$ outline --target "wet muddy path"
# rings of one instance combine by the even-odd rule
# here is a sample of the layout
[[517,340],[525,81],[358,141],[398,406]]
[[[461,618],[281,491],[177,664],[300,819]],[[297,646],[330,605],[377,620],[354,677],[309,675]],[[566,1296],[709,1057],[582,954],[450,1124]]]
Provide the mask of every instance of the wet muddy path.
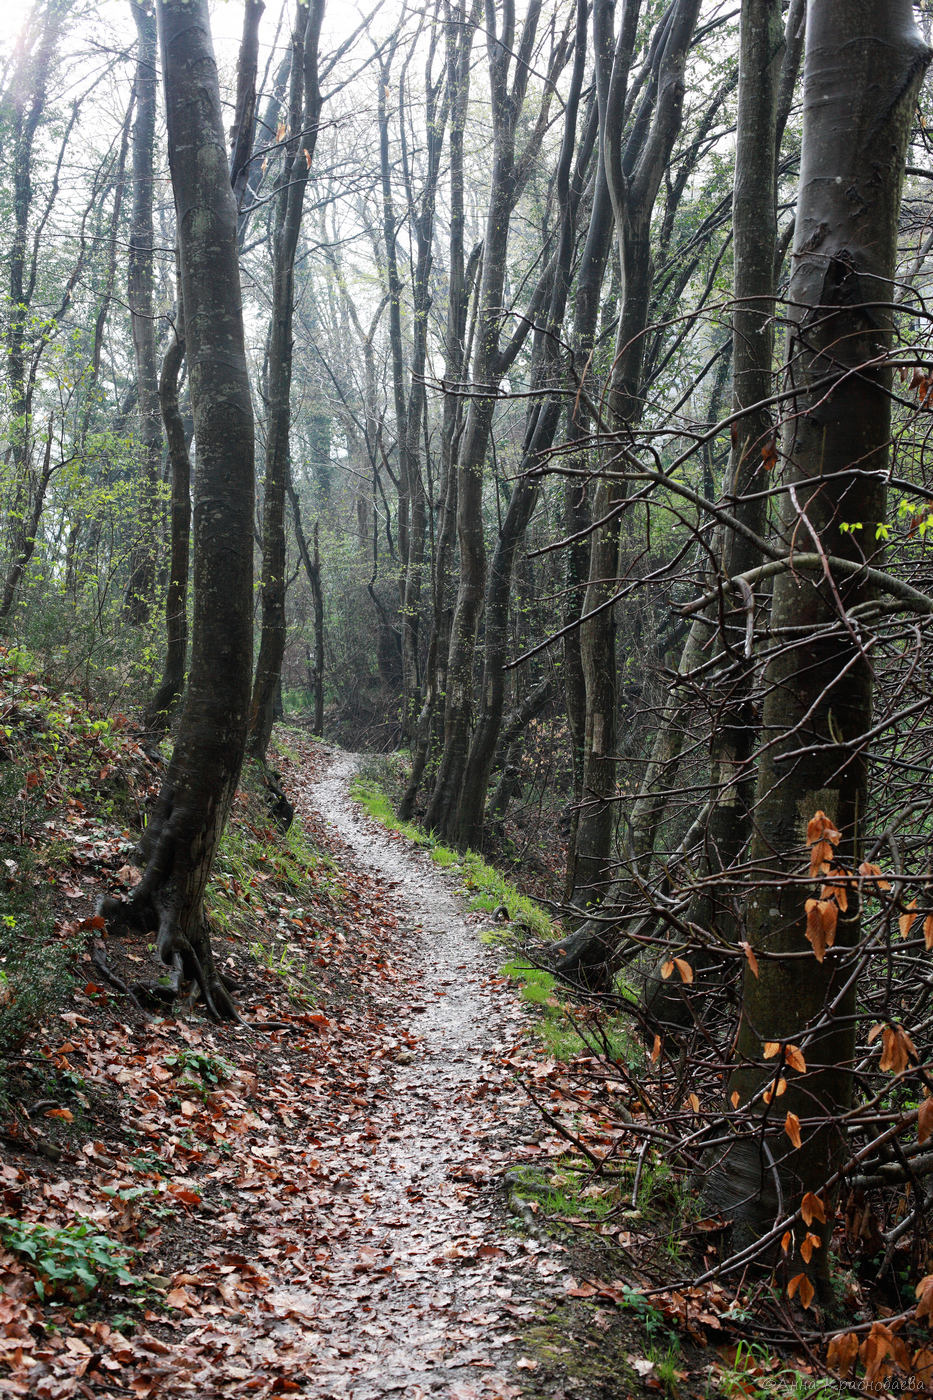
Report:
[[297,794],[299,814],[324,820],[328,834],[344,846],[344,859],[384,883],[408,965],[397,1004],[381,1008],[401,1045],[393,1065],[375,1065],[358,1120],[339,1125],[338,1134],[320,1143],[320,1157],[329,1164],[333,1194],[317,1203],[323,1237],[340,1239],[305,1286],[282,1289],[272,1298],[293,1347],[314,1352],[313,1381],[306,1393],[328,1397],[449,1396],[454,1400],[517,1395],[521,1351],[516,1333],[535,1312],[530,1299],[554,1287],[565,1268],[550,1247],[507,1231],[502,1171],[534,1134],[535,1125],[502,1062],[519,1035],[522,1018],[514,994],[495,973],[499,956],[478,938],[484,919],[465,913],[465,901],[454,893],[454,879],[410,843],[377,827],[348,795],[356,758],[338,751],[317,779]]

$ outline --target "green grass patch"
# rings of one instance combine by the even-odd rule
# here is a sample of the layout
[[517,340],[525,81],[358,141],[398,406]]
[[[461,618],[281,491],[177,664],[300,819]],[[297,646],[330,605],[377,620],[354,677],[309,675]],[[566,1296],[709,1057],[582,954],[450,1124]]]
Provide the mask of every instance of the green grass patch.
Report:
[[558,933],[550,917],[532,900],[523,894],[499,871],[490,865],[475,851],[459,853],[447,847],[415,824],[399,819],[384,788],[370,777],[358,776],[351,785],[351,794],[371,817],[390,830],[397,831],[420,847],[428,850],[436,863],[445,868],[458,868],[465,889],[471,896],[469,908],[493,913],[501,904],[506,906],[513,922],[522,924],[542,941],[551,941]]
[[319,1000],[317,979],[307,955],[309,939],[319,927],[331,926],[349,901],[334,858],[315,847],[296,816],[284,834],[272,821],[261,790],[246,773],[243,794],[226,826],[216,857],[212,879],[205,895],[205,909],[212,928],[247,945],[252,957],[283,980],[294,1004],[313,1007]]
[[618,1181],[612,1176],[601,1176],[594,1179],[588,1164],[568,1154],[545,1168],[522,1164],[508,1173],[513,1193],[520,1198],[536,1202],[545,1219],[564,1221],[601,1223],[623,1204],[624,1186],[621,1191]]

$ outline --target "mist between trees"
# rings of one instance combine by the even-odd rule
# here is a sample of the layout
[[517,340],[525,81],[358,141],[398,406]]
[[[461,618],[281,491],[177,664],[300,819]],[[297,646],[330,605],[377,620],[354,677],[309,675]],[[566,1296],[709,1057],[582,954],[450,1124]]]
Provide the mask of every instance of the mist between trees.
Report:
[[454,846],[516,854],[563,919],[564,940],[530,954],[638,1026],[655,1066],[646,1138],[702,1180],[706,1212],[723,1223],[722,1273],[762,1260],[804,1306],[831,1296],[834,1221],[860,1201],[882,1271],[906,1240],[916,1277],[928,1271],[933,798],[929,793],[933,483],[926,453],[933,389],[928,301],[933,233],[927,0],[668,1],[439,0],[419,6],[221,6],[217,65],[205,0],[40,0],[5,37],[2,73],[4,548],[0,612],[8,638],[66,678],[143,715],[151,742],[175,737],[140,887],[103,910],[113,927],[153,919],[177,988],[197,982],[215,1016],[237,1013],[214,968],[200,900],[245,752],[264,765],[275,716],[296,714],[328,739],[407,756],[400,809]]

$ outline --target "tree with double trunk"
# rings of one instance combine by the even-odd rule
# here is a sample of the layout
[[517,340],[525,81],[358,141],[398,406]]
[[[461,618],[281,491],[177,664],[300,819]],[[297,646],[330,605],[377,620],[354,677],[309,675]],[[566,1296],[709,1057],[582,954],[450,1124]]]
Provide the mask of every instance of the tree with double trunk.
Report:
[[570,288],[578,211],[590,171],[596,131],[593,106],[584,111],[583,136],[578,142],[578,118],[587,60],[588,6],[578,0],[571,78],[565,103],[562,140],[553,180],[559,217],[555,251],[550,257],[542,280],[543,308],[533,334],[529,373],[530,396],[517,475],[499,530],[488,575],[484,608],[483,664],[479,706],[459,792],[456,820],[457,843],[464,848],[481,849],[489,780],[500,739],[505,705],[514,563],[538,500],[544,465],[554,443],[566,394],[561,338]]
[[[593,14],[600,130],[599,143],[613,215],[621,278],[621,294],[615,340],[615,353],[604,397],[608,433],[604,455],[608,463],[616,458],[617,438],[625,439],[642,414],[642,370],[652,282],[652,222],[657,196],[681,125],[685,87],[684,70],[699,11],[699,0],[677,0],[664,12],[653,33],[647,59],[648,81],[642,94],[630,91],[640,8],[637,2],[623,6],[616,31],[613,4],[597,0]],[[615,593],[619,571],[626,484],[618,479],[603,479],[595,491],[588,577],[580,627],[580,655],[585,691],[582,802],[569,858],[572,870],[567,882],[573,901],[583,906],[599,902],[609,882],[616,801],[617,703]]]
[[[801,175],[788,310],[790,327],[786,370],[793,393],[782,436],[781,515],[777,537],[784,555],[774,586],[755,796],[745,937],[756,961],[745,973],[738,1043],[726,1099],[746,1125],[711,1160],[704,1193],[708,1204],[729,1219],[736,1249],[762,1239],[782,1216],[797,1212],[804,1194],[824,1191],[825,1225],[800,1226],[790,1250],[792,1272],[810,1272],[818,1285],[826,1276],[835,1176],[848,1154],[844,1116],[852,1098],[860,909],[865,879],[858,876],[868,802],[867,749],[872,722],[872,631],[860,615],[877,595],[871,569],[882,557],[891,426],[891,341],[900,190],[917,95],[931,55],[915,24],[911,0],[813,0],[807,18]],[[786,1090],[779,1099],[770,1092],[791,1045],[800,1052],[805,1069],[785,1069]],[[819,1232],[822,1244],[809,1259],[799,1249],[806,1231]],[[835,932],[825,947],[813,927],[814,910]]]
[[301,227],[306,188],[316,143],[321,109],[321,94],[318,76],[318,51],[325,0],[298,0],[292,32],[292,57],[280,179],[276,193],[273,241],[272,306],[267,349],[266,397],[267,403],[265,473],[263,511],[260,643],[250,708],[249,749],[253,758],[264,761],[272,731],[286,641],[286,534],[285,505],[290,474],[291,401],[295,291],[295,259]]
[[513,0],[507,0],[499,7],[487,0],[485,6],[493,143],[491,182],[486,220],[476,338],[472,366],[473,389],[456,463],[456,524],[460,553],[458,587],[452,618],[446,667],[443,746],[434,787],[425,818],[427,826],[455,843],[458,839],[458,806],[468,760],[473,714],[473,672],[477,635],[484,604],[487,565],[483,513],[483,485],[499,385],[521,350],[540,309],[537,298],[544,291],[539,280],[529,308],[507,340],[504,331],[507,263],[512,216],[530,175],[546,129],[556,79],[567,60],[571,47],[569,31],[552,39],[544,94],[527,138],[519,140],[542,6],[541,0],[532,0],[519,25]]
[[237,247],[236,207],[231,187],[207,0],[157,0],[171,174],[175,201],[187,354],[196,446],[193,503],[194,554],[192,652],[188,686],[172,758],[141,849],[146,864],[141,880],[127,900],[105,899],[100,909],[113,933],[127,926],[155,931],[158,954],[171,971],[174,992],[184,983],[196,983],[212,1016],[233,1017],[236,1013],[215,963],[203,910],[203,895],[240,773],[246,738],[252,658],[252,532],[254,493],[253,415],[245,352]]

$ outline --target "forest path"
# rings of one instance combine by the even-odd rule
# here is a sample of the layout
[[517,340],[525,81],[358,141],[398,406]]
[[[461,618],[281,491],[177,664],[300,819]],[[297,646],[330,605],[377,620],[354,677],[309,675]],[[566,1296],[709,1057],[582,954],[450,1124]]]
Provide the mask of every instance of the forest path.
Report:
[[317,817],[343,849],[339,858],[382,884],[396,919],[406,974],[381,1010],[404,1046],[391,1069],[391,1085],[371,1080],[375,1092],[358,1102],[359,1122],[342,1124],[334,1139],[322,1141],[319,1156],[353,1157],[341,1194],[319,1202],[325,1235],[344,1240],[322,1263],[312,1294],[300,1288],[279,1291],[276,1303],[289,1303],[289,1323],[315,1351],[313,1394],[367,1400],[385,1396],[447,1396],[454,1400],[517,1396],[520,1389],[509,1377],[519,1359],[515,1330],[535,1313],[530,1299],[566,1271],[550,1247],[505,1232],[504,1193],[496,1178],[536,1127],[502,1062],[519,1035],[524,1015],[496,968],[502,956],[477,937],[484,916],[467,914],[452,877],[407,840],[376,825],[348,794],[358,759],[336,750],[324,770],[304,784],[298,780],[304,765],[292,766],[286,779],[300,815],[313,826]]

